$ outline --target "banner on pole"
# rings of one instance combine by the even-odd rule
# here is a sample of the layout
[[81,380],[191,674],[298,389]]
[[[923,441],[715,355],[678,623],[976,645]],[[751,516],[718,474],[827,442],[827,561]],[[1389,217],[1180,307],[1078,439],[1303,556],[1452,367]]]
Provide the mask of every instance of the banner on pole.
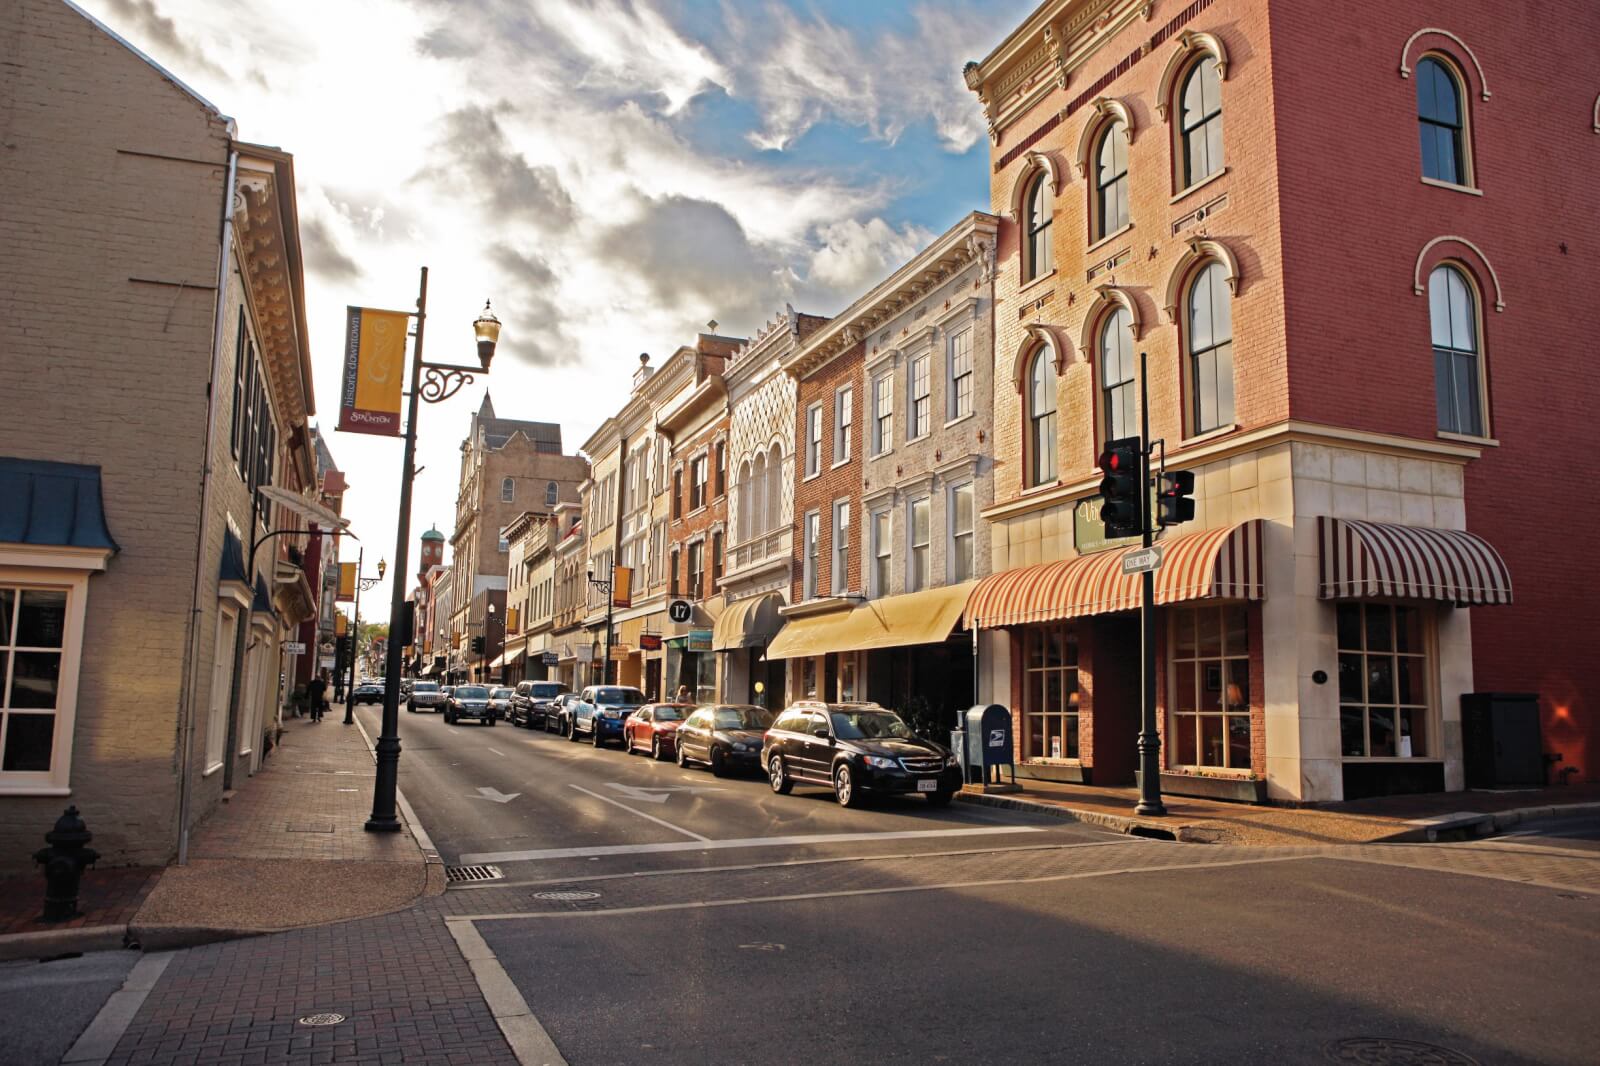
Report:
[[627,608],[632,606],[632,587],[633,569],[629,567],[613,567],[612,607],[616,608]]
[[406,313],[348,306],[344,368],[338,429],[380,435],[400,436],[400,413],[409,317]]
[[357,574],[357,564],[341,562],[339,566],[339,575],[337,601],[351,602],[355,597]]

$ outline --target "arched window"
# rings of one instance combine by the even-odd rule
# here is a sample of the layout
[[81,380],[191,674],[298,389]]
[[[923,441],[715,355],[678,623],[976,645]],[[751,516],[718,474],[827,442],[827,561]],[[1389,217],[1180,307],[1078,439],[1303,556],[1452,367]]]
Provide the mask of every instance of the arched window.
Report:
[[1027,281],[1046,275],[1054,269],[1052,244],[1050,239],[1053,207],[1049,174],[1042,170],[1034,178],[1025,197],[1025,240],[1023,280]]
[[556,481],[549,481],[546,486],[545,497],[546,506],[553,507],[557,504],[559,495],[559,487]]
[[1028,372],[1028,435],[1030,485],[1039,485],[1054,481],[1057,475],[1056,430],[1056,382],[1049,345],[1042,345],[1032,357]]
[[1436,397],[1438,428],[1442,431],[1474,436],[1484,436],[1477,302],[1474,290],[1460,269],[1450,265],[1438,265],[1429,276],[1429,296],[1432,343],[1436,376]]
[[1126,226],[1129,221],[1128,186],[1128,147],[1127,128],[1120,119],[1107,124],[1100,136],[1095,156],[1093,225],[1093,240],[1100,240]]
[[767,456],[763,453],[758,455],[755,461],[749,486],[749,501],[746,517],[746,536],[752,537],[765,532],[767,528],[766,522]]
[[1183,186],[1187,188],[1221,170],[1223,165],[1222,110],[1219,72],[1215,57],[1205,54],[1189,71],[1180,89],[1180,135],[1183,170]]
[[1135,435],[1138,431],[1136,423],[1136,399],[1131,314],[1125,307],[1117,307],[1102,321],[1097,348],[1102,438],[1107,441]]
[[783,482],[784,474],[784,456],[780,445],[774,444],[769,453],[767,463],[765,497],[765,530],[770,531],[777,530],[782,523]]
[[1187,306],[1188,383],[1192,399],[1190,406],[1191,432],[1197,434],[1220,428],[1232,422],[1234,417],[1234,377],[1233,370],[1230,293],[1226,269],[1220,261],[1212,260],[1199,270],[1189,288]]
[[503,479],[501,487],[501,498],[502,502],[513,502],[514,498],[514,480],[510,476]]
[[1416,76],[1417,100],[1423,177],[1456,185],[1468,185],[1463,94],[1460,80],[1445,61],[1429,55],[1417,64]]

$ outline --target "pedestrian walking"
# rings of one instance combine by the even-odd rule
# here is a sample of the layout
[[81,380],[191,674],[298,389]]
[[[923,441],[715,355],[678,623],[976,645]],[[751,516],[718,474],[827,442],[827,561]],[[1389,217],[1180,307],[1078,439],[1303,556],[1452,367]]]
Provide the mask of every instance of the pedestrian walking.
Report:
[[676,691],[675,702],[685,704],[690,702],[690,693],[687,685],[681,684]]
[[307,702],[311,717],[313,722],[320,722],[327,707],[328,675],[325,669],[309,681],[306,687]]

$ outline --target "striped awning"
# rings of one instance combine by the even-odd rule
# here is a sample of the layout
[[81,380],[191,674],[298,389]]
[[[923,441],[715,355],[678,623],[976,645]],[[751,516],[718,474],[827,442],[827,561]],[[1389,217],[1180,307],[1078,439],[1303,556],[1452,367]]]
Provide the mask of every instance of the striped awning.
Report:
[[1479,536],[1463,531],[1324,517],[1319,518],[1320,599],[1384,597],[1439,600],[1462,605],[1499,605],[1512,603],[1512,585],[1508,568],[1497,550]]
[[[968,628],[990,628],[1130,610],[1141,606],[1141,575],[1122,573],[1122,559],[1127,553],[1144,549],[1132,547],[1013,569],[980,580],[968,602],[965,617]],[[1162,563],[1155,573],[1155,602],[1160,605],[1207,598],[1260,599],[1264,594],[1260,519],[1162,540]]]

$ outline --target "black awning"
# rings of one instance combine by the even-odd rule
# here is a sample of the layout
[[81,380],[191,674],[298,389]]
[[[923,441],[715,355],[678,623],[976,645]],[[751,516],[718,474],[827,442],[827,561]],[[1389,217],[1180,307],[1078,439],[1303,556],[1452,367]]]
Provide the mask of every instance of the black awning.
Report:
[[63,547],[94,548],[115,552],[121,550],[109,532],[102,502],[100,467],[94,466],[0,457],[0,542]]

